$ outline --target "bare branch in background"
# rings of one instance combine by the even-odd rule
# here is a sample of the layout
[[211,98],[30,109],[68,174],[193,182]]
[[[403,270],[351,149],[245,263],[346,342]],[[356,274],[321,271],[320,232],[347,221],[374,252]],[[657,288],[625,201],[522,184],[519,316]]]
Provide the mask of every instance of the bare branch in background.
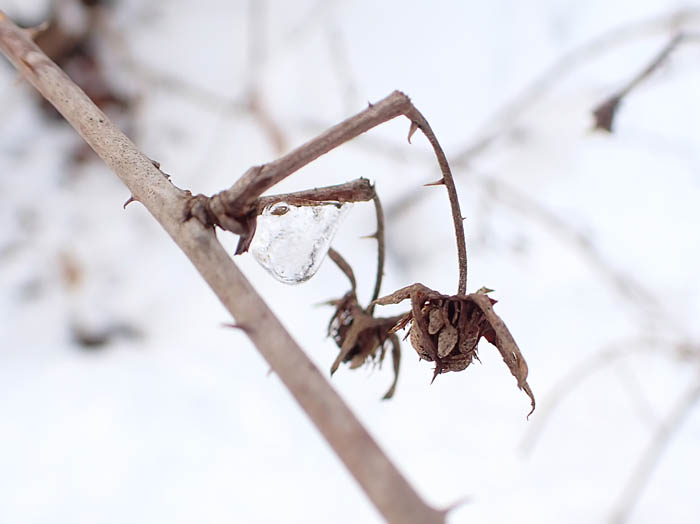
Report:
[[621,103],[627,95],[661,66],[669,57],[672,52],[682,43],[692,40],[697,40],[699,35],[680,33],[673,37],[645,68],[636,75],[623,87],[600,104],[593,110],[593,114],[595,121],[594,129],[606,131],[612,133],[613,129],[614,119]]
[[555,85],[563,80],[565,76],[578,67],[599,56],[608,53],[616,47],[636,39],[647,37],[659,33],[678,32],[682,26],[700,22],[700,8],[684,8],[645,20],[635,22],[614,28],[563,55],[552,65],[542,73],[513,99],[496,113],[477,133],[477,137],[454,157],[453,165],[458,166],[464,165],[491,146],[495,140],[513,128],[519,116],[550,92]]
[[637,337],[626,340],[618,341],[595,353],[570,369],[551,389],[545,396],[545,400],[538,411],[538,415],[520,445],[520,451],[524,454],[531,453],[556,410],[564,401],[566,397],[570,394],[588,378],[594,374],[610,365],[618,359],[632,354],[636,355],[642,352],[655,352],[660,351],[660,346],[663,342],[653,338],[645,337]]
[[700,376],[685,392],[677,401],[671,409],[666,419],[657,429],[651,441],[641,457],[621,495],[615,511],[609,520],[610,524],[622,524],[628,520],[629,516],[649,479],[663,452],[670,442],[675,432],[680,428],[687,417],[700,399]]
[[52,103],[126,185],[135,199],[143,204],[181,248],[248,336],[353,475],[375,506],[390,523],[444,523],[444,513],[427,506],[391,462],[302,350],[290,336],[218,242],[213,231],[195,220],[182,221],[188,193],[175,187],[89,99],[30,39],[27,33],[19,28],[0,11],[0,48],[25,78]]
[[605,279],[618,294],[630,303],[634,307],[647,313],[651,310],[656,314],[664,310],[652,292],[648,290],[627,271],[618,270],[605,260],[601,252],[596,248],[589,235],[580,231],[534,200],[527,195],[502,181],[490,177],[483,181],[483,187],[490,197],[501,202],[509,208],[537,221],[565,240],[572,241],[579,251],[585,256],[590,268]]
[[[480,128],[473,139],[456,154],[452,161],[453,168],[464,168],[474,159],[488,150],[502,137],[515,127],[520,116],[530,109],[568,75],[577,68],[602,55],[612,52],[615,48],[635,40],[661,34],[675,34],[692,25],[700,22],[700,8],[683,8],[663,15],[613,28],[563,55],[526,87],[519,92],[511,101],[500,108]],[[386,210],[387,217],[393,219],[406,212],[419,203],[426,195],[419,191],[409,191],[401,198],[393,202]]]

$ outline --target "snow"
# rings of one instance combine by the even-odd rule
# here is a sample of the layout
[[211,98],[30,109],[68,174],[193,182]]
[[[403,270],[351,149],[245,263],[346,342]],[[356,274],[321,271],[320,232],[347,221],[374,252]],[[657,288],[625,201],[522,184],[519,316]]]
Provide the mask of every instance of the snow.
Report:
[[[469,498],[449,516],[449,522],[591,523],[608,521],[646,447],[679,398],[698,378],[700,267],[700,162],[697,46],[683,46],[621,105],[613,136],[592,132],[590,111],[644,66],[668,40],[671,33],[655,32],[611,48],[574,68],[519,116],[513,128],[468,165],[455,166],[467,236],[470,291],[486,285],[527,360],[539,409],[526,421],[529,404],[493,347],[481,342],[481,364],[436,378],[406,341],[395,399],[379,401],[391,380],[391,366],[353,371],[342,365],[331,382],[426,500],[441,507]],[[0,421],[0,516],[7,523],[238,522],[381,522],[380,516],[243,334],[222,325],[232,320],[173,243],[138,203],[121,209],[129,193],[97,159],[76,167],[68,158],[80,143],[73,130],[40,114],[33,93],[7,66],[0,68]],[[458,156],[493,115],[559,57],[608,30],[694,4],[653,0],[634,2],[398,2],[266,2],[262,7],[262,60],[250,76],[247,2],[145,3],[117,1],[109,22],[124,47],[102,44],[116,83],[139,99],[127,130],[147,155],[159,161],[179,187],[209,194],[229,186],[249,167],[278,157],[262,125],[240,104],[253,83],[292,148],[397,88],[407,93],[430,122],[450,159]],[[418,136],[406,145],[407,121],[397,119],[319,159],[273,189],[282,192],[340,183],[362,176],[375,182],[387,213],[386,294],[415,280],[446,293],[457,290],[454,235],[443,187],[420,188],[439,176],[426,141]],[[307,283],[289,287],[274,280],[247,254],[235,260],[321,370],[328,370],[338,351],[324,333],[332,310],[316,305],[347,292],[347,279],[327,260]],[[696,405],[673,435],[629,515],[633,523],[700,522],[700,500],[696,495],[700,465],[700,411]],[[375,242],[359,238],[375,230],[372,204],[355,204],[332,244],[354,266],[361,302],[369,299],[375,271]],[[124,53],[152,74],[170,74],[194,89],[183,94],[128,66]],[[93,334],[116,328],[107,345],[89,349],[75,344],[76,327]],[[602,363],[563,394],[556,384],[584,363]],[[45,2],[14,1],[3,7],[9,15],[37,16]],[[412,190],[428,194],[403,213],[391,212],[393,205]],[[237,237],[223,233],[219,237],[232,253]],[[677,350],[682,343],[696,348],[690,355]]]

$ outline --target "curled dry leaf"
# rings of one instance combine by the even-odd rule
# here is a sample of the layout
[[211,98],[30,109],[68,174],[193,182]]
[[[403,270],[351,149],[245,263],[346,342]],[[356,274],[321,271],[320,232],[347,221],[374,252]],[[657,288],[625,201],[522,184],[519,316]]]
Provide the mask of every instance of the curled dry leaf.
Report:
[[412,345],[421,358],[436,364],[433,380],[438,374],[450,371],[460,371],[466,369],[477,356],[478,341],[483,337],[498,349],[504,361],[517,381],[518,387],[530,397],[532,409],[528,415],[535,409],[535,398],[527,381],[528,367],[517,345],[505,324],[493,309],[494,300],[488,297],[484,291],[465,295],[443,295],[421,284],[415,284],[401,289],[390,295],[378,299],[374,302],[379,305],[396,304],[410,298],[412,308],[410,312],[402,316],[393,328],[393,332],[403,328],[410,324],[409,336]]
[[350,364],[351,369],[357,368],[366,363],[381,366],[387,350],[391,346],[394,378],[391,386],[383,398],[388,399],[393,396],[397,382],[400,363],[400,346],[398,337],[391,331],[395,324],[400,320],[401,316],[382,318],[376,318],[367,312],[359,305],[354,291],[350,291],[343,298],[327,302],[337,308],[328,326],[328,333],[336,343],[340,351],[331,368],[331,375],[337,370],[341,362]]
[[393,396],[397,382],[400,364],[400,346],[398,338],[392,331],[394,324],[401,319],[401,315],[387,318],[375,318],[372,314],[370,309],[364,309],[359,305],[356,294],[356,280],[351,267],[338,252],[331,248],[328,254],[331,259],[348,278],[351,285],[351,290],[338,300],[332,300],[327,303],[333,305],[336,309],[328,325],[328,335],[332,337],[340,349],[339,353],[331,368],[331,375],[335,373],[341,362],[349,363],[351,369],[355,369],[366,363],[381,366],[387,350],[391,346],[394,375],[392,385],[383,398],[388,399]]

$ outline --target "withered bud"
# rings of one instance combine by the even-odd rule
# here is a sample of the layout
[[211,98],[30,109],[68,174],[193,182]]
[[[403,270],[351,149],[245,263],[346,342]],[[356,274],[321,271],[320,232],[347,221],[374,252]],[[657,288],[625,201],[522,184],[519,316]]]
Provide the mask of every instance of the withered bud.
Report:
[[412,345],[421,359],[436,363],[433,379],[439,374],[451,371],[461,371],[467,368],[477,356],[477,347],[479,340],[483,337],[498,349],[510,371],[516,379],[520,389],[524,390],[531,400],[532,412],[536,406],[534,396],[527,382],[528,367],[515,341],[504,323],[493,310],[492,306],[496,301],[487,296],[488,289],[482,288],[479,292],[466,295],[443,295],[421,284],[415,284],[401,289],[392,294],[374,301],[380,305],[395,304],[407,299],[411,300],[412,310],[401,318],[393,328],[394,332],[411,324],[408,336]]
[[400,362],[400,348],[397,336],[391,332],[392,328],[401,317],[375,318],[359,306],[355,293],[351,291],[340,299],[328,302],[336,307],[336,311],[332,317],[328,327],[328,332],[341,350],[331,368],[331,374],[335,373],[341,362],[349,363],[352,370],[366,363],[381,366],[387,349],[391,345],[394,374],[394,379],[390,388],[383,398],[387,399],[392,397],[396,386]]

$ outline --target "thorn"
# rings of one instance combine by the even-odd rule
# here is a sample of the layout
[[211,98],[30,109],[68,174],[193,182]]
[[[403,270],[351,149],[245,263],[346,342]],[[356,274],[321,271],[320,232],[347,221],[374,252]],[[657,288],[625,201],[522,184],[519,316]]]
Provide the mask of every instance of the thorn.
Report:
[[461,217],[462,221],[468,220],[467,219],[467,217],[465,216],[463,216]]
[[337,370],[339,366],[338,363],[334,363],[330,370],[330,376],[332,377]]
[[411,139],[414,134],[419,128],[417,124],[413,121],[411,121],[411,125],[409,129],[408,137],[408,141],[409,145],[411,143]]
[[47,30],[50,24],[49,21],[43,21],[40,25],[24,29],[30,39],[35,40],[37,36]]
[[362,239],[376,239],[378,238],[378,234],[376,231],[375,233],[369,235],[365,235],[358,238]]
[[123,209],[127,209],[126,208],[129,204],[133,202],[138,201],[135,197],[132,196],[131,195],[123,205]]
[[149,159],[154,166],[158,169],[160,169],[161,165],[160,162],[157,161],[149,158]]
[[436,364],[431,382],[431,386],[432,385],[435,379],[442,371],[442,365],[440,361],[436,359]]
[[424,184],[424,187],[436,186],[445,184],[444,178],[441,178],[441,179],[434,182]]
[[313,307],[332,306],[337,306],[339,302],[339,300],[331,299],[329,300],[312,304]]
[[226,327],[240,330],[246,333],[247,335],[250,331],[250,330],[247,326],[242,324],[228,323],[222,323],[222,327]]
[[441,511],[445,516],[459,507],[472,502],[472,496],[466,495],[461,497],[454,502],[443,509]]
[[372,103],[368,101],[367,104],[368,102],[368,108],[372,108],[374,107],[374,103],[373,105]]

